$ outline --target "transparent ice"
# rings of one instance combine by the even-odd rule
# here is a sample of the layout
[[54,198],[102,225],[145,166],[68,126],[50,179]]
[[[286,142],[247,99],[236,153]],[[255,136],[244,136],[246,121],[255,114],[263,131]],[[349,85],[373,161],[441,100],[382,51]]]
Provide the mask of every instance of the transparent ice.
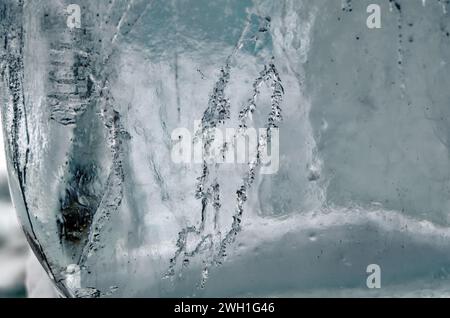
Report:
[[[447,0],[378,0],[382,10],[382,29],[370,30],[366,26],[368,0],[266,0],[76,1],[81,7],[81,28],[69,28],[67,8],[73,1],[0,0],[0,93],[10,186],[16,209],[31,247],[63,297],[152,296],[436,296],[449,295],[450,243],[450,23]],[[176,164],[171,160],[172,130],[183,127],[194,130],[194,121],[201,119],[202,130],[212,127],[278,127],[280,131],[280,169],[275,175],[261,175],[259,160],[250,160],[248,165]],[[378,264],[382,270],[382,289],[368,290],[366,284],[368,264]]]

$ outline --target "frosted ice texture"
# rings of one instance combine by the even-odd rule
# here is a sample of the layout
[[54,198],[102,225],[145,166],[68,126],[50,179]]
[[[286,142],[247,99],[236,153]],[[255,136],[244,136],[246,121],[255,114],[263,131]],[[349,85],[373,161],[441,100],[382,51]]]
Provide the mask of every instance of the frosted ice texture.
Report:
[[[449,79],[450,31],[447,1],[379,1],[382,9],[382,30],[368,30],[366,7],[374,1],[229,0],[127,1],[79,1],[82,15],[81,28],[68,28],[66,9],[70,1],[24,1],[0,0],[1,103],[11,187],[16,209],[31,246],[62,295],[73,297],[124,296],[209,296],[444,295],[448,289],[450,234]],[[172,131],[180,126],[194,130],[194,120],[201,120],[200,134],[210,127],[280,127],[280,170],[274,175],[261,175],[258,157],[246,165],[232,167],[206,163],[182,165],[171,162]],[[382,267],[383,288],[375,291],[366,289],[366,267],[374,262]]]

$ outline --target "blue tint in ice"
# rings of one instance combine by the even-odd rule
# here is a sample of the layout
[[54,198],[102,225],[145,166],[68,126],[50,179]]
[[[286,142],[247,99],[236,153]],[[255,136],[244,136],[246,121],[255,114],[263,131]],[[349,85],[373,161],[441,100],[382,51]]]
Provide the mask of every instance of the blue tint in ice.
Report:
[[[117,1],[103,2],[81,1],[81,28],[68,28],[66,9],[70,1],[41,2],[1,0],[1,103],[11,186],[16,209],[30,243],[41,262],[63,295],[76,297],[119,296],[406,296],[447,296],[450,261],[450,138],[450,89],[450,49],[448,1],[381,0],[382,29],[368,29],[366,25],[368,1],[314,0],[252,1],[230,0]],[[209,152],[216,139],[210,128],[246,128],[279,128],[279,170],[273,174],[261,174],[261,152],[274,142],[269,134],[258,139],[258,147],[246,165],[208,163],[176,164],[171,159],[171,150],[176,142],[171,135],[176,128],[185,128],[204,140],[203,151]],[[382,271],[382,288],[376,291],[366,289],[367,265],[378,264]]]

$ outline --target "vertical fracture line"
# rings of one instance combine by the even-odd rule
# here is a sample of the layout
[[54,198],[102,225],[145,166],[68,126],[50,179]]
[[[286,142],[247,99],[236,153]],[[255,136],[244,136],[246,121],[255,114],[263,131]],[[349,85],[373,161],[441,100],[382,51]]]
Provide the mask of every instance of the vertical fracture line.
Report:
[[176,100],[177,114],[177,118],[178,124],[181,120],[181,107],[180,100],[179,77],[179,63],[178,59],[179,59],[178,55],[179,55],[178,51],[179,47],[178,14],[178,8],[177,4],[178,4],[177,0],[172,1],[173,12],[174,10],[173,18],[174,22],[173,22],[175,30],[175,35],[174,43],[175,41],[174,58],[174,76],[175,88]]

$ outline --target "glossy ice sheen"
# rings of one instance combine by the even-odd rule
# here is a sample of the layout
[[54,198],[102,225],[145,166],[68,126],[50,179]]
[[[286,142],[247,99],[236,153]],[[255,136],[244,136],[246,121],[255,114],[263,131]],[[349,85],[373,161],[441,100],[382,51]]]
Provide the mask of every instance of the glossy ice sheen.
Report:
[[[2,101],[1,105],[12,193],[17,211],[31,245],[62,295],[76,297],[119,296],[334,296],[447,295],[450,260],[450,161],[449,152],[450,50],[448,1],[379,1],[382,11],[382,29],[368,30],[366,7],[374,1],[271,0],[81,1],[81,29],[67,27],[67,1],[24,1],[0,0]],[[274,175],[261,175],[259,160],[250,160],[249,165],[176,164],[171,160],[172,132],[180,126],[194,131],[194,121],[201,120],[200,134],[210,127],[278,127],[280,132],[280,170]],[[366,289],[367,265],[378,264],[382,270],[382,289],[374,291]],[[215,140],[210,135],[206,147]]]

